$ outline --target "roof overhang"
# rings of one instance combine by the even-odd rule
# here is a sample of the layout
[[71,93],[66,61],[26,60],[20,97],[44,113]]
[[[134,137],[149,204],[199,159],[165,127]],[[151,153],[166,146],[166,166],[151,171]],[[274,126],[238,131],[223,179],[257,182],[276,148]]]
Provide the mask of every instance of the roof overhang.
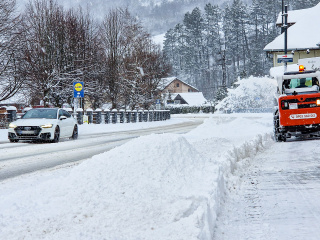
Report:
[[[319,45],[319,47],[315,48],[316,47],[304,48],[288,48],[287,51],[306,51],[307,49],[312,50],[320,50],[320,43],[318,43]],[[284,49],[264,49],[265,52],[269,53],[284,52]]]

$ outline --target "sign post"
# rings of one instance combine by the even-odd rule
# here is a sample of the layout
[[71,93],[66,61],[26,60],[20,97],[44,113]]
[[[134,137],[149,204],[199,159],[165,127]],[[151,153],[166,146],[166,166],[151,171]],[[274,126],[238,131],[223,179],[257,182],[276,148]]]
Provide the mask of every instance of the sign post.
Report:
[[160,99],[157,99],[156,102],[156,110],[161,110],[161,104]]
[[[81,102],[83,97],[84,99],[84,82],[73,82],[74,101],[74,110],[75,112],[78,107],[79,109],[79,100],[78,100],[79,98]],[[81,104],[82,105],[80,101],[80,108],[81,106],[82,108]]]

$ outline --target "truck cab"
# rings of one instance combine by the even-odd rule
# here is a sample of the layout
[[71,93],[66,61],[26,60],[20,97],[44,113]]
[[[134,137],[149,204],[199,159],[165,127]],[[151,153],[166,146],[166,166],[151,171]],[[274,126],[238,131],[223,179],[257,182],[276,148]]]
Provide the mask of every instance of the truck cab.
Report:
[[300,64],[299,71],[291,72],[286,72],[277,78],[278,84],[278,91],[279,95],[277,99],[277,107],[274,116],[274,136],[276,141],[285,141],[293,136],[304,137],[320,136],[320,93],[319,88],[320,72],[315,70],[306,70],[304,66]]

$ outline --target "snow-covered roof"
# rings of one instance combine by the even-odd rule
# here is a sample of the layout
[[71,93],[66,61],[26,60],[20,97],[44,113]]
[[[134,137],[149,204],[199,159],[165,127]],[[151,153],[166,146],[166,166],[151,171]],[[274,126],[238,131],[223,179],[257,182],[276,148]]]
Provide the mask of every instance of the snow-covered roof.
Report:
[[178,77],[170,77],[166,78],[162,78],[159,83],[159,89],[163,90],[164,89],[169,85],[175,80],[181,81],[181,82],[194,89],[200,91],[197,88],[182,80],[177,78]]
[[[317,26],[319,26],[320,22],[320,3],[315,6],[315,7],[307,9],[301,10],[295,14],[292,14],[293,11],[289,12],[289,17],[291,13],[295,19],[296,17],[296,23],[288,29],[288,50],[292,50],[315,49],[319,49],[320,39],[320,32]],[[283,51],[284,47],[284,33],[277,37],[263,49],[266,51]]]
[[177,94],[176,99],[179,95],[189,104],[187,105],[193,106],[197,106],[202,105],[207,103],[207,101],[203,95],[203,93],[201,92],[189,92],[187,93],[181,93]]

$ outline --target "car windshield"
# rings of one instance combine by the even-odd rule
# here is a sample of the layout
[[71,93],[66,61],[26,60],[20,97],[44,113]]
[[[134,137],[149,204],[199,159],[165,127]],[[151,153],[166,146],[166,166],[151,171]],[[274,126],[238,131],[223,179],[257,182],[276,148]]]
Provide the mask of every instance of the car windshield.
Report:
[[39,118],[56,119],[57,117],[57,109],[31,109],[24,114],[22,118],[24,119],[35,118]]

